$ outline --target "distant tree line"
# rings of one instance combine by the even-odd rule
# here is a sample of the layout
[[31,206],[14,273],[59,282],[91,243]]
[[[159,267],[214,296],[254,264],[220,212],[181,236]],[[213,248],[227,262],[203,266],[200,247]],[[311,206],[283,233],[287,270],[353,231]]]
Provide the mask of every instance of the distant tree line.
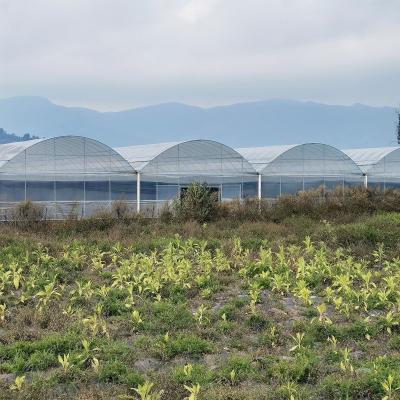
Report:
[[26,133],[22,136],[19,136],[13,133],[8,133],[5,129],[1,128],[0,129],[0,144],[2,144],[14,142],[25,141],[34,139],[38,139],[40,137]]

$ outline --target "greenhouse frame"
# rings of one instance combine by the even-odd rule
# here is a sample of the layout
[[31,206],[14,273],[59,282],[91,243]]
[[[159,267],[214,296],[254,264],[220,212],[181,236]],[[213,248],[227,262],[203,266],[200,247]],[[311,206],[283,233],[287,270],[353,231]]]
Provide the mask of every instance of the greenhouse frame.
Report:
[[0,205],[3,210],[3,219],[6,219],[8,209],[20,201],[30,200],[44,204],[47,218],[65,219],[72,215],[81,216],[89,215],[95,210],[108,205],[114,200],[123,200],[129,202],[133,208],[136,204],[136,177],[135,170],[121,155],[111,148],[95,140],[87,138],[74,136],[67,136],[47,139],[40,139],[0,145]]
[[384,147],[382,148],[352,149],[344,150],[345,153],[355,161],[362,171],[365,177],[365,185],[371,188],[376,188],[380,190],[393,189],[400,189],[400,147]]
[[99,210],[109,210],[117,200],[123,201],[133,210],[155,215],[167,204],[179,198],[192,182],[204,183],[217,193],[220,201],[241,200],[248,198],[259,198],[274,199],[280,196],[319,188],[324,192],[339,187],[343,188],[359,185],[378,186],[383,189],[400,187],[400,147],[376,149],[357,149],[341,151],[331,146],[319,143],[235,149],[215,141],[202,139],[177,142],[112,148],[96,140],[78,136],[63,136],[46,139],[38,139],[0,145],[0,219],[5,220],[10,219],[10,213],[18,203],[28,200],[42,204],[45,210],[45,217],[51,219],[64,219],[72,216],[83,217],[92,215]]
[[193,182],[206,183],[209,187],[217,192],[220,200],[225,201],[250,197],[257,197],[257,174],[252,165],[235,150],[223,144],[209,140],[191,140],[187,141],[137,146],[122,147],[114,149],[127,160],[137,172],[138,182],[138,209],[152,210],[176,198]]
[[321,188],[324,192],[333,188],[357,186],[363,184],[362,172],[355,162],[347,155],[341,151],[329,145],[318,143],[308,143],[304,144],[247,148],[238,148],[238,152],[251,163],[259,174],[261,197],[273,199],[285,195]]

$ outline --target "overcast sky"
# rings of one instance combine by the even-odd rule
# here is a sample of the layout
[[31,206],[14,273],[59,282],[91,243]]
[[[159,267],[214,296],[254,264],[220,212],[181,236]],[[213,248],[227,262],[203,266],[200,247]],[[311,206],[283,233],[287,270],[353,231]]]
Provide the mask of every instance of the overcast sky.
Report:
[[41,95],[61,104],[87,106],[103,110],[114,110],[163,102],[176,101],[205,106],[273,98],[312,100],[338,104],[364,103],[374,105],[399,106],[400,99],[400,0],[0,0],[0,98],[21,95]]

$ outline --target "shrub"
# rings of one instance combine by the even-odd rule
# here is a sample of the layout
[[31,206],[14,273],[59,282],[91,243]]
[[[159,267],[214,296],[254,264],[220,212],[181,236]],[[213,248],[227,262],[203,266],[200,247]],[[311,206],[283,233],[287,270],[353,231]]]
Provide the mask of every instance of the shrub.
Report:
[[27,223],[39,221],[43,220],[45,216],[45,211],[44,207],[40,204],[33,202],[29,200],[20,203],[15,206],[11,213],[11,217],[14,221],[23,223]]
[[204,184],[194,182],[183,192],[180,200],[176,201],[174,207],[175,215],[178,220],[193,220],[202,223],[212,220],[217,215],[218,203],[218,194],[212,191]]
[[118,201],[113,201],[111,207],[111,217],[119,220],[131,218],[133,215],[133,211],[131,206],[126,202],[122,200],[116,200]]

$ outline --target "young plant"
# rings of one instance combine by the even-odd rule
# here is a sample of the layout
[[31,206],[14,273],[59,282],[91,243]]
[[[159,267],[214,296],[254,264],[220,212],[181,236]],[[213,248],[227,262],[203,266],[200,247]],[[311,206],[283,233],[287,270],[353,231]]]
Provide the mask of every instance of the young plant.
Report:
[[384,245],[382,242],[381,244],[379,244],[376,250],[372,252],[372,254],[374,258],[375,263],[380,264],[382,264],[385,256],[385,252]]
[[141,400],[160,400],[163,393],[163,391],[155,392],[152,393],[152,391],[154,384],[148,381],[146,381],[141,385],[139,384],[137,388],[133,388],[139,396]]
[[260,295],[261,291],[260,287],[256,284],[253,284],[252,287],[249,292],[250,300],[250,309],[252,314],[255,315],[256,313],[256,305],[259,300]]
[[304,280],[300,280],[296,282],[296,287],[294,288],[294,292],[296,296],[303,300],[304,304],[309,305],[313,304],[312,303],[311,296],[311,291],[307,286],[305,281]]
[[10,387],[11,390],[16,391],[21,391],[23,387],[25,380],[25,376],[18,376],[15,378],[14,385],[13,383]]
[[290,381],[286,383],[287,384],[281,386],[282,391],[283,391],[286,396],[287,400],[295,400],[298,393],[298,388],[295,382]]
[[80,355],[79,353],[78,360],[79,358],[79,364],[88,364],[91,358],[92,360],[95,358],[94,353],[100,350],[99,348],[95,347],[96,348],[91,348],[91,344],[89,340],[83,338],[82,343],[83,350]]
[[391,336],[392,332],[392,328],[397,327],[399,324],[398,318],[396,318],[395,313],[394,315],[393,311],[389,311],[385,316],[383,320],[385,326],[387,331]]
[[72,365],[70,361],[70,354],[64,354],[63,356],[59,355],[58,356],[58,360],[64,371],[66,373],[71,369]]
[[327,309],[325,304],[323,303],[322,303],[316,307],[319,314],[319,315],[318,319],[320,323],[328,325],[332,324],[332,322],[330,318],[326,315],[326,311]]
[[184,399],[187,400],[197,400],[200,392],[200,383],[199,385],[198,383],[191,386],[184,385],[185,389],[189,391],[190,395]]
[[38,309],[40,313],[43,309],[43,307],[47,305],[53,297],[60,297],[61,295],[55,288],[55,281],[53,281],[44,286],[44,288],[37,293],[36,296],[38,298],[37,309]]
[[82,322],[89,332],[91,333],[92,337],[96,337],[97,335],[102,334],[106,336],[107,337],[109,337],[109,333],[108,333],[106,321],[99,317],[97,313],[93,314],[93,315],[83,319]]
[[191,378],[193,369],[193,365],[192,364],[188,364],[183,367],[183,371],[186,377]]
[[337,341],[336,337],[332,335],[327,338],[327,340],[331,345],[331,350],[336,353],[337,351]]
[[303,243],[304,243],[305,249],[307,254],[312,254],[314,252],[315,248],[311,240],[310,236],[306,236],[306,237]]
[[351,350],[346,347],[342,350],[340,352],[342,356],[342,360],[340,362],[340,369],[345,372],[348,371],[351,373],[355,372],[354,371],[354,368],[351,362],[350,356]]
[[98,373],[99,372],[100,364],[99,360],[95,357],[93,357],[91,361],[91,368],[96,372],[94,373]]
[[208,323],[209,321],[208,317],[206,315],[207,307],[203,304],[202,303],[194,313],[194,316],[199,326],[203,325],[204,323]]
[[230,373],[230,382],[232,386],[234,386],[236,382],[236,371],[233,369]]
[[394,379],[394,378],[390,373],[387,378],[381,383],[381,385],[385,393],[385,396],[381,399],[384,400],[392,400],[396,397],[394,397],[396,391],[400,390],[400,387],[395,388],[393,387]]
[[289,292],[290,285],[289,278],[287,274],[280,274],[276,273],[272,275],[271,283],[271,287],[272,291],[274,291],[282,295]]
[[133,310],[131,313],[131,322],[135,331],[143,322],[143,321],[140,314],[138,310]]
[[6,312],[6,308],[7,308],[6,304],[0,304],[0,321],[4,321],[5,320]]
[[304,341],[305,333],[301,333],[297,332],[296,335],[297,336],[291,336],[294,342],[294,346],[289,349],[290,352],[292,352],[300,350],[304,348],[305,348],[304,343]]

